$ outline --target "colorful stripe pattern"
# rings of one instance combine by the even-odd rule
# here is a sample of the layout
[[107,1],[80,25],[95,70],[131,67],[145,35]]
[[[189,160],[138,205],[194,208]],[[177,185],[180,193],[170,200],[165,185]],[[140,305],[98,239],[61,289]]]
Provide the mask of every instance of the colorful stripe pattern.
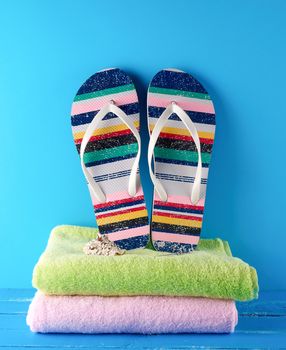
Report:
[[[136,197],[131,198],[128,193],[128,184],[131,168],[138,150],[138,145],[135,137],[126,125],[113,113],[108,113],[102,120],[90,139],[84,154],[84,163],[105,194],[107,199],[106,203],[98,203],[90,191],[97,223],[100,234],[105,234],[120,247],[124,249],[132,249],[145,247],[149,239],[149,230],[148,217],[141,184],[138,184]],[[134,120],[134,124],[139,130],[139,107],[137,94],[132,81],[126,73],[118,69],[111,69],[96,73],[87,80],[77,92],[72,105],[71,120],[73,135],[78,153],[80,153],[81,142],[87,128],[100,109],[111,100]]]
[[204,209],[204,201],[215,131],[215,110],[210,97],[202,85],[189,74],[175,70],[164,70],[156,74],[150,84],[148,92],[148,121],[150,134],[158,119],[169,104],[174,101],[187,113],[197,128],[201,144],[202,162],[201,200],[195,205],[191,203],[190,196],[198,162],[198,156],[195,144],[184,124],[176,114],[171,115],[167,123],[160,134],[154,150],[155,174],[168,193],[168,202],[161,202],[155,191],[154,198],[151,231],[153,244],[156,250],[166,251],[176,253],[187,253],[195,249],[199,241],[202,225]]

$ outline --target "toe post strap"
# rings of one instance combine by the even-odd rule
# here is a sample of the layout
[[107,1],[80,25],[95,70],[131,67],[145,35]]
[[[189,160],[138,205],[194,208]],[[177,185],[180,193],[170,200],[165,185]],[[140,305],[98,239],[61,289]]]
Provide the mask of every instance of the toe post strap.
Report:
[[196,171],[195,179],[193,185],[190,197],[192,204],[196,204],[200,199],[200,192],[202,173],[202,167],[201,148],[200,141],[197,130],[195,125],[189,116],[177,103],[173,101],[166,108],[159,118],[155,125],[150,138],[148,150],[148,164],[149,168],[150,176],[155,188],[156,192],[160,199],[162,201],[166,202],[168,199],[168,195],[164,187],[160,181],[156,177],[153,171],[152,166],[152,161],[155,147],[159,136],[162,130],[165,126],[170,116],[175,113],[182,121],[189,132],[196,146],[197,151],[198,155],[198,163]]
[[132,120],[121,108],[117,106],[113,100],[111,100],[104,106],[103,106],[93,119],[86,130],[81,143],[80,152],[81,166],[84,174],[90,186],[92,192],[96,200],[100,203],[106,203],[106,196],[102,190],[99,184],[95,181],[93,177],[90,173],[84,162],[84,154],[88,143],[94,132],[98,127],[100,123],[103,119],[108,113],[112,113],[119,117],[122,122],[129,128],[136,139],[138,146],[138,150],[133,164],[131,170],[128,187],[128,192],[131,197],[135,196],[137,192],[137,172],[138,170],[141,151],[141,142],[139,133]]

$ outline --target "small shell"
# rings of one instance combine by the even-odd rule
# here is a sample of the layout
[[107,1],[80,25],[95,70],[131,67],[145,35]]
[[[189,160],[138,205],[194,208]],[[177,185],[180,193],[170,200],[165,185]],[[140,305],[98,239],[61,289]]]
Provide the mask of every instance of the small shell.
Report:
[[119,248],[118,248],[114,242],[110,241],[106,235],[103,235],[99,237],[90,241],[83,247],[83,252],[87,255],[97,255],[108,256],[123,255],[126,251]]

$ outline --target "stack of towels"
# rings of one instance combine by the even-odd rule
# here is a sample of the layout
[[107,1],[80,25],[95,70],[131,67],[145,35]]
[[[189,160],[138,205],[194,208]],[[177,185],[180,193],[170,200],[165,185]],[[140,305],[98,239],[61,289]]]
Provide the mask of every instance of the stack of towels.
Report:
[[233,332],[238,320],[235,300],[244,301],[258,298],[258,281],[255,269],[239,259],[232,256],[228,243],[219,239],[201,239],[196,251],[189,254],[178,255],[154,251],[151,246],[140,250],[129,251],[119,256],[92,256],[84,254],[83,247],[98,235],[96,229],[72,226],[58,226],[52,232],[47,247],[34,269],[33,284],[38,290],[30,306],[27,318],[27,322],[33,332],[50,333],[139,333],[147,334],[162,333],[228,333]]

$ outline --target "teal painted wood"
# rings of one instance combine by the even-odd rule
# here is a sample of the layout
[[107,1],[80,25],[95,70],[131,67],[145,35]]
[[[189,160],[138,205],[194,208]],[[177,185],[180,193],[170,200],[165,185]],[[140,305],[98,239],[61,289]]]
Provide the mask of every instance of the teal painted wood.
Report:
[[239,312],[239,322],[234,334],[226,335],[211,335],[207,334],[199,335],[190,334],[178,335],[158,335],[154,336],[134,335],[87,335],[65,334],[51,334],[47,335],[31,333],[25,322],[27,310],[34,293],[34,290],[0,290],[0,348],[23,349],[28,348],[43,349],[60,349],[64,348],[75,349],[169,349],[253,349],[286,349],[286,292],[261,292],[259,300],[237,304]]

